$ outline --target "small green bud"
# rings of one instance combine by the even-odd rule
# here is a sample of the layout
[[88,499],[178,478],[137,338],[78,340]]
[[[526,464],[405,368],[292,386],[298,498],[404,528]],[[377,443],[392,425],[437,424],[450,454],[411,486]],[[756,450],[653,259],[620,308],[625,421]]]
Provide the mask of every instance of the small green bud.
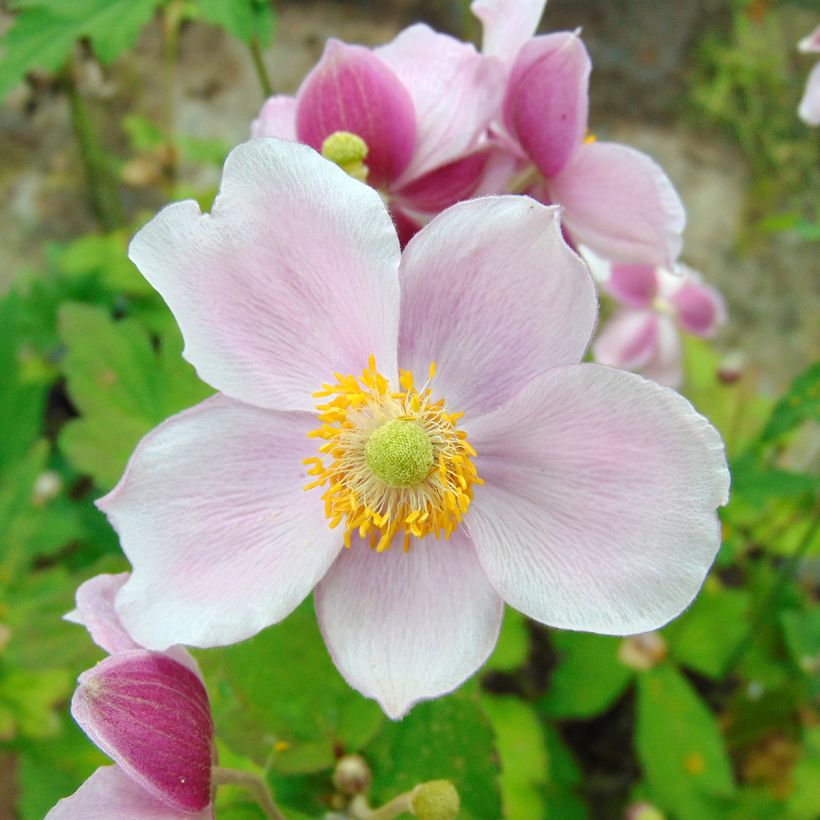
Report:
[[421,784],[415,789],[411,799],[412,811],[419,820],[454,820],[458,815],[460,808],[460,800],[457,790],[449,780],[436,780]]
[[409,487],[418,483],[428,475],[433,466],[433,448],[429,437],[421,425],[411,420],[395,419],[384,424],[372,433],[365,448],[365,462],[376,477],[389,487]]
[[322,156],[336,164],[351,176],[361,181],[366,181],[368,173],[368,168],[364,161],[368,154],[368,147],[364,140],[357,135],[346,131],[337,131],[327,137],[322,143],[321,152]]

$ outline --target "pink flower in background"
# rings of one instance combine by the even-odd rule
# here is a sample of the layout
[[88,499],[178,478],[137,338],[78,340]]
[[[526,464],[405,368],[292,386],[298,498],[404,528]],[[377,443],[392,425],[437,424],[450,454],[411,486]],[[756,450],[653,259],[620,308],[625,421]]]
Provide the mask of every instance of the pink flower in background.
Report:
[[307,143],[383,192],[405,240],[417,230],[420,223],[449,205],[472,194],[483,173],[488,154],[483,147],[486,128],[500,103],[503,86],[502,68],[498,60],[482,56],[471,46],[419,23],[404,30],[389,44],[374,50],[330,39],[321,60],[304,80],[295,98],[281,95],[268,99],[251,128],[252,136],[282,138]]
[[[799,115],[807,124],[815,126],[820,125],[820,63],[817,63],[812,70],[807,81],[806,87],[798,111]],[[820,53],[820,25],[812,33],[799,42],[798,47],[801,52],[810,53]]]
[[601,328],[593,345],[594,358],[601,364],[642,372],[646,377],[675,388],[682,382],[680,331],[706,338],[712,337],[725,319],[725,306],[722,297],[715,289],[703,284],[698,273],[680,264],[677,276],[663,269],[640,265],[611,264],[603,283],[603,289],[623,305]]
[[559,203],[563,207],[562,222],[573,240],[614,261],[671,266],[680,254],[686,214],[677,192],[661,168],[649,156],[627,146],[588,138],[588,82],[592,64],[578,33],[560,32],[533,37],[545,3],[514,0],[476,0],[471,7],[484,25],[484,52],[502,59],[508,71],[503,107],[493,130],[497,152],[490,166],[495,181],[508,185],[510,179],[497,169],[504,162],[517,173],[516,187],[545,203]]
[[47,820],[137,820],[143,818],[170,820],[214,818],[211,802],[211,770],[213,755],[213,727],[208,698],[195,660],[179,646],[162,653],[147,651],[128,636],[114,610],[114,598],[129,576],[98,575],[81,586],[77,593],[77,609],[66,618],[85,625],[96,643],[112,655],[81,675],[72,702],[72,715],[97,746],[112,758],[117,764],[100,768],[71,796],[60,801],[47,815]]
[[580,362],[596,321],[596,292],[586,267],[562,240],[557,211],[520,195],[474,199],[449,208],[416,234],[403,252],[382,197],[304,145],[258,138],[233,150],[226,163],[221,190],[208,216],[192,200],[168,206],[134,237],[129,255],[174,311],[185,340],[185,356],[220,394],[166,421],[141,441],[117,487],[98,503],[120,535],[134,572],[116,597],[118,616],[138,641],[159,650],[177,642],[205,647],[240,641],[287,616],[314,589],[319,624],[334,661],[349,683],[398,718],[416,701],[447,693],[476,671],[496,644],[505,601],[538,621],[558,627],[615,634],[649,631],[675,617],[695,596],[720,544],[716,507],[726,502],[729,478],[720,436],[681,396],[636,375]]

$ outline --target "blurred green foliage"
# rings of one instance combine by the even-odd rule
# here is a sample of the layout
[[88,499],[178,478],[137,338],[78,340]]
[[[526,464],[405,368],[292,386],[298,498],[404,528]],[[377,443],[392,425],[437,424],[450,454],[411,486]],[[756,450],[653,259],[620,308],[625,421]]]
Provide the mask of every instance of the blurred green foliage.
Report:
[[[316,817],[341,806],[330,776],[339,755],[360,751],[374,772],[373,800],[383,802],[423,780],[448,778],[459,788],[465,818],[577,819],[621,816],[629,801],[647,801],[678,820],[719,818],[812,820],[820,807],[820,614],[816,608],[820,559],[818,476],[809,454],[820,405],[820,366],[810,366],[776,402],[761,394],[753,370],[728,373],[707,343],[689,339],[686,350],[687,396],[721,428],[733,470],[733,497],[723,516],[725,546],[698,600],[683,616],[656,635],[636,640],[547,630],[508,610],[498,646],[479,677],[444,699],[419,705],[397,724],[347,686],[329,660],[308,601],[283,623],[238,646],[198,653],[213,703],[221,762],[264,775],[290,818]],[[72,792],[104,759],[68,718],[67,705],[76,676],[102,656],[81,628],[61,620],[80,582],[100,572],[126,569],[114,535],[92,502],[118,479],[136,440],[158,422],[210,394],[182,358],[179,333],[168,310],[126,257],[127,239],[138,226],[134,224],[49,247],[44,269],[22,273],[0,303],[0,370],[3,374],[0,437],[0,767],[14,771],[14,802],[22,820],[38,820],[58,798]],[[760,186],[775,199],[808,186],[817,158],[796,135],[792,42],[775,15],[755,19],[752,3],[736,2],[730,31],[705,43],[693,99],[703,112],[731,129],[754,163]],[[16,1],[18,16],[5,35],[0,94],[4,94],[33,66],[55,70],[67,64],[77,37],[87,38],[98,58],[109,62],[130,45],[157,8],[174,5],[157,0]],[[186,0],[177,11],[222,26],[245,42],[269,43],[275,22],[269,4],[255,0]],[[134,156],[160,160],[171,138],[163,127],[131,115],[124,124]],[[228,146],[175,134],[173,151],[191,163],[219,165]],[[242,791],[225,788],[217,800],[220,820],[261,816]],[[154,182],[168,196],[195,194],[206,206],[213,191],[191,191],[159,175]],[[769,106],[772,97],[787,100],[791,118]],[[789,169],[773,183],[771,169],[785,162]]]

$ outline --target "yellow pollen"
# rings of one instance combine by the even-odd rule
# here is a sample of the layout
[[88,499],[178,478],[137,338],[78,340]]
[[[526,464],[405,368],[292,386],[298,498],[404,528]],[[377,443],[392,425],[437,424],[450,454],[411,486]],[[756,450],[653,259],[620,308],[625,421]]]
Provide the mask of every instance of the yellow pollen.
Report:
[[584,139],[584,143],[589,144],[597,142],[597,137],[593,132],[588,132]]
[[346,131],[337,131],[326,137],[322,144],[321,152],[323,156],[336,164],[351,176],[360,181],[365,182],[367,178],[369,169],[365,162],[369,150],[367,145],[363,139],[357,135]]
[[429,385],[435,373],[435,362],[430,367],[428,380],[422,388],[416,388],[411,371],[400,371],[397,391],[377,369],[373,355],[360,376],[335,374],[336,382],[325,384],[314,396],[321,401],[317,405],[319,426],[308,435],[319,440],[318,455],[303,460],[311,480],[304,489],[324,488],[322,500],[330,529],[344,522],[344,545],[349,548],[354,533],[379,552],[389,549],[397,532],[401,534],[404,551],[409,551],[412,538],[450,536],[464,516],[473,497],[473,486],[482,483],[471,460],[476,454],[457,424],[463,413],[449,413],[443,399],[433,399]]

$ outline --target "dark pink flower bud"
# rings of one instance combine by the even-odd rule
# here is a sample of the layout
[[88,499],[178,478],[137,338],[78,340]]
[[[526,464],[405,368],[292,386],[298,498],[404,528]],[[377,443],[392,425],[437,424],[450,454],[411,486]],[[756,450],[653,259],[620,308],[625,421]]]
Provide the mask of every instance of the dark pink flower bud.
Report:
[[353,46],[331,39],[327,43],[322,59],[306,78],[297,95],[296,127],[298,139],[320,151],[325,139],[335,132],[349,132],[361,138],[367,145],[368,182],[376,186],[397,179],[411,161],[416,137],[416,115],[410,95],[391,69],[368,49],[360,46]]
[[722,298],[718,292],[711,288],[696,282],[686,282],[670,297],[670,301],[676,306],[681,326],[690,333],[704,337],[708,337],[714,334],[718,325],[725,319],[725,309]]
[[560,32],[531,39],[522,48],[513,66],[504,103],[504,119],[507,126],[518,138],[523,148],[545,176],[549,177],[558,173],[584,138],[588,114],[588,81],[592,63],[585,47],[576,33]]
[[211,775],[213,747],[213,726],[207,693],[201,681],[189,668],[162,654],[140,649],[111,656],[81,675],[72,702],[72,713],[79,724],[99,747],[114,759],[125,772],[149,792],[174,809],[191,812],[201,811],[209,805],[211,798]]

